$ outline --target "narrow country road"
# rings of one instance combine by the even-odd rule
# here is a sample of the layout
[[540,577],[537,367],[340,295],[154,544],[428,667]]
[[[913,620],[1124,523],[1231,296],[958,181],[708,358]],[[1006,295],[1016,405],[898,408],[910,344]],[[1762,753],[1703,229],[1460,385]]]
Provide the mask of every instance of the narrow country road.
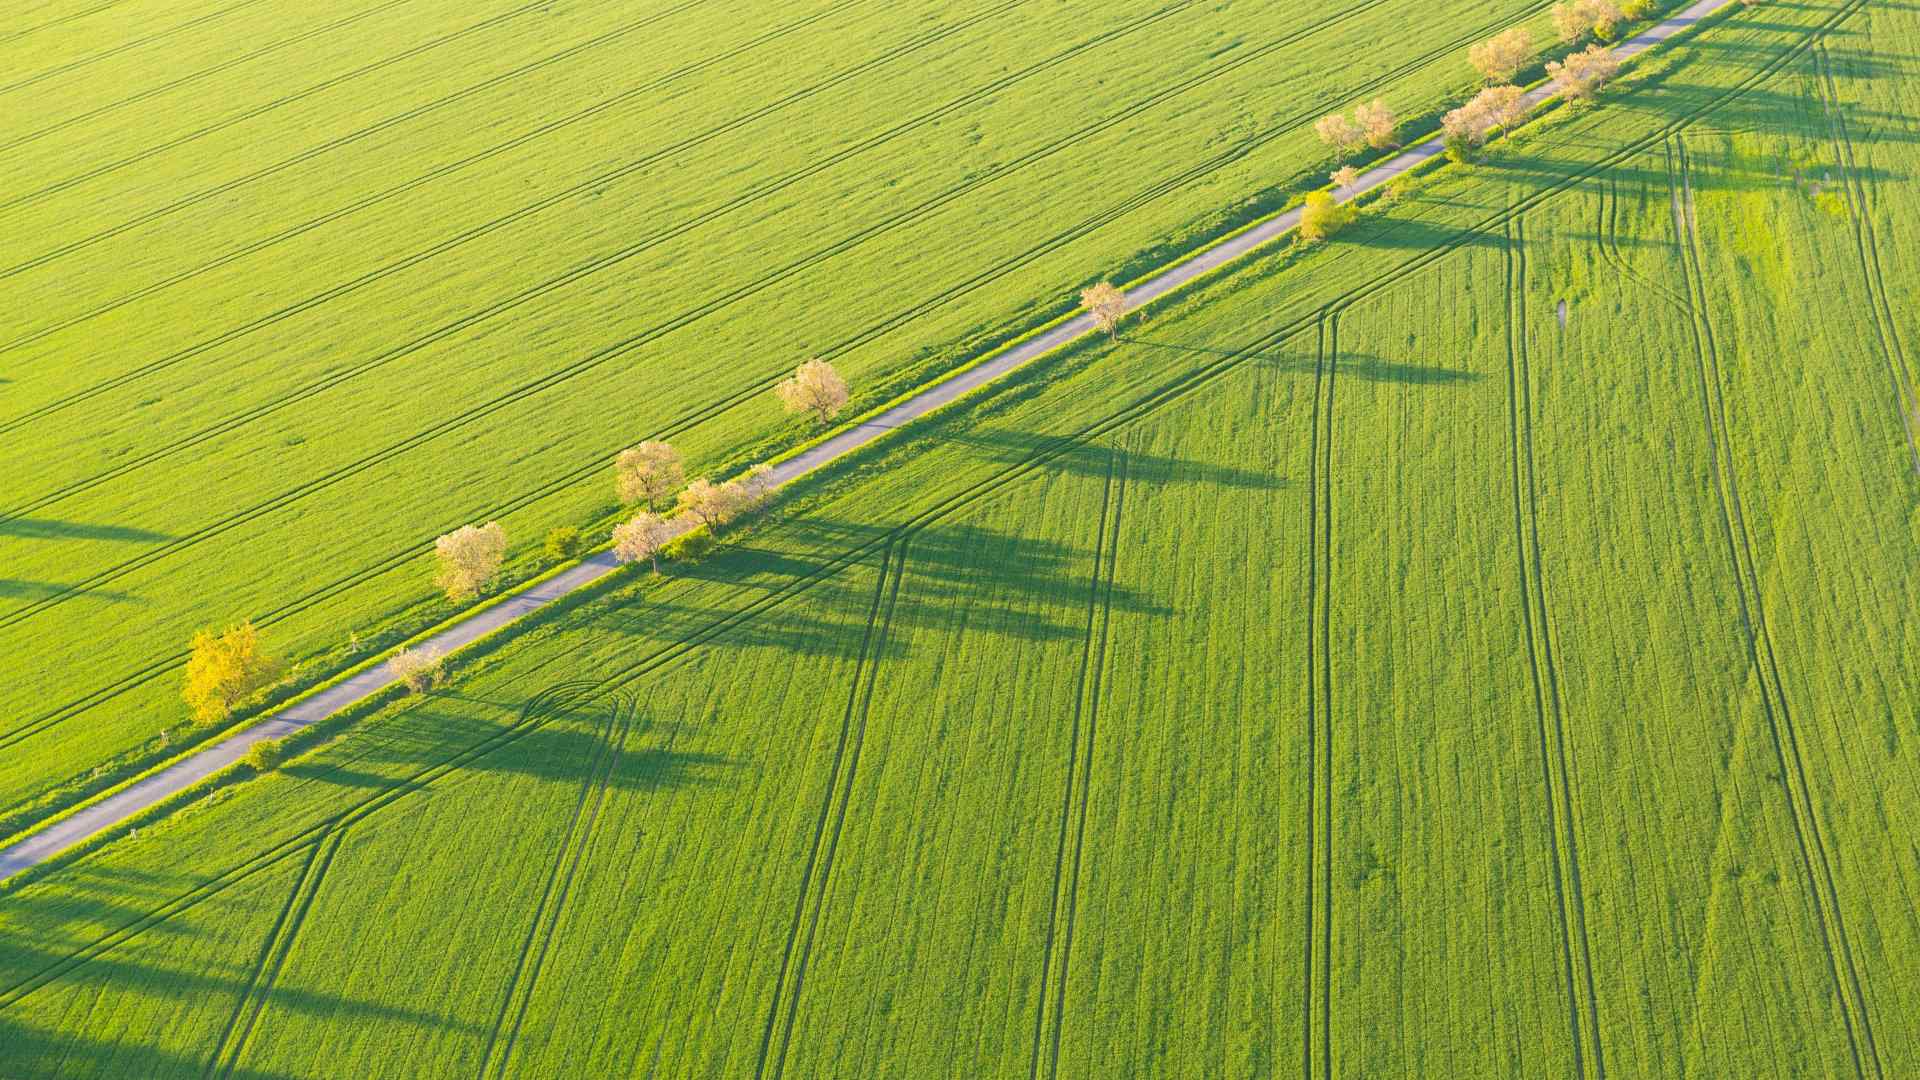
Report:
[[[0,851],[0,879],[37,864],[157,804],[240,760],[254,743],[288,736],[372,695],[397,681],[381,664],[295,704],[245,730],[214,743]],[[773,481],[780,486],[809,473],[1095,329],[1091,319],[1083,314],[1010,348],[979,365],[951,377],[774,467]],[[601,552],[556,576],[510,596],[422,643],[447,655],[619,569],[611,552]],[[1296,208],[1204,250],[1127,291],[1128,307],[1136,307],[1163,296],[1293,230],[1301,215]],[[1437,137],[1407,149],[1334,193],[1344,201],[1390,182],[1444,152]],[[1623,60],[1651,49],[1734,0],[1699,0],[1614,48]],[[1526,95],[1531,109],[1555,96],[1549,83]]]

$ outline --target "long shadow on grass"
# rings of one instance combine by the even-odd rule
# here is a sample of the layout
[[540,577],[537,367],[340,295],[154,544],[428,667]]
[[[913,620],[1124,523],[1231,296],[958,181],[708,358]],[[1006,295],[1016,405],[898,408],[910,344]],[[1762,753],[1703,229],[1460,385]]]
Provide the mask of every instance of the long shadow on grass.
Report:
[[[1093,548],[968,523],[936,523],[914,532],[907,545],[905,583],[893,608],[892,627],[875,656],[905,656],[913,628],[946,628],[1023,641],[1048,641],[1084,637],[1086,599],[1093,585]],[[806,605],[786,604],[735,624],[706,647],[771,648],[806,656],[847,657],[858,651],[873,588],[869,575],[840,573],[811,584]],[[674,577],[766,590],[789,587],[821,567],[820,557],[750,547],[674,571]],[[735,608],[682,603],[670,597],[651,598],[607,613],[598,626],[660,645],[691,639],[712,627]],[[798,518],[781,524],[781,536],[795,551],[832,553],[883,542],[896,526]],[[1119,584],[1111,589],[1114,610],[1145,614],[1167,613],[1134,590]],[[1104,449],[1097,464],[1070,451],[1049,463],[1069,472],[1106,468]],[[1020,450],[1009,444],[1005,453],[1017,459]],[[1242,484],[1254,482],[1250,474],[1236,477]]]
[[[1355,377],[1368,381],[1417,385],[1448,385],[1478,381],[1484,376],[1479,373],[1432,365],[1393,360],[1375,355],[1342,351],[1337,359],[1340,377]],[[1127,343],[1174,352],[1230,357],[1250,355],[1258,362],[1272,364],[1282,370],[1306,373],[1313,371],[1316,362],[1314,357],[1296,352],[1256,352],[1248,354],[1241,350],[1127,336]]]
[[[38,600],[71,592],[71,587],[53,583],[20,579],[0,578],[0,599]],[[141,598],[125,592],[97,589],[84,589],[76,595],[95,600],[116,603],[145,603]]]
[[[445,758],[449,748],[475,744],[500,730],[481,717],[518,712],[521,702],[509,702],[450,692],[433,693],[414,708],[418,728],[435,736],[407,742],[390,741],[360,755],[350,766],[331,767],[316,763],[296,763],[283,768],[282,774],[316,783],[384,791],[409,787],[404,777]],[[478,758],[451,777],[420,790],[444,790],[474,776],[505,773],[566,782],[583,781],[604,768],[606,703],[595,702],[555,715],[509,745]],[[657,722],[643,704],[632,734],[609,775],[610,787],[644,791],[722,783],[739,763],[723,756],[672,749],[675,724]]]
[[142,542],[153,542],[173,539],[169,535],[139,528],[43,518],[0,518],[0,536],[37,540],[84,540]]
[[[47,1030],[0,1015],[0,1075],[11,1077],[192,1077],[205,1072],[205,1053],[175,1053],[155,1047],[83,1035],[67,1030]],[[239,1080],[285,1080],[293,1075],[241,1067],[221,1074]]]

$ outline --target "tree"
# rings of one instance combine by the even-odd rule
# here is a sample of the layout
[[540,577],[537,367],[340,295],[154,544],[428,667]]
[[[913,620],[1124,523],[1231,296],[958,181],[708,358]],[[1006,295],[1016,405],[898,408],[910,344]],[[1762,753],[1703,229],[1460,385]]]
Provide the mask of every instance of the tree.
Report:
[[1515,27],[1469,49],[1469,60],[1489,84],[1510,82],[1533,54],[1532,35],[1525,27]]
[[1360,174],[1354,166],[1343,166],[1332,173],[1330,179],[1334,186],[1341,188],[1349,187],[1356,183]]
[[200,722],[213,722],[226,718],[237,704],[275,682],[280,676],[280,663],[264,654],[256,628],[249,622],[243,622],[216,636],[208,629],[195,634],[186,668],[182,693],[194,719]]
[[660,441],[647,441],[621,452],[615,462],[617,492],[622,504],[645,502],[649,509],[654,509],[659,501],[680,486],[684,478],[684,470],[680,455],[670,444]]
[[582,547],[582,535],[578,528],[571,526],[557,526],[549,531],[544,542],[544,550],[548,557],[558,560],[571,559],[578,555]]
[[1082,305],[1098,328],[1108,333],[1111,338],[1117,339],[1117,329],[1127,310],[1126,296],[1122,290],[1108,282],[1102,281],[1083,290],[1081,294]]
[[1368,145],[1375,149],[1383,149],[1392,145],[1398,124],[1395,112],[1381,100],[1376,100],[1356,107],[1354,117],[1356,123]]
[[435,582],[451,600],[458,602],[471,599],[490,587],[496,579],[504,561],[506,539],[503,528],[495,521],[482,526],[466,526],[438,538],[435,543],[438,566]]
[[388,670],[414,694],[423,693],[439,685],[444,677],[444,657],[438,648],[431,646],[401,650],[388,660]]
[[1492,123],[1505,131],[1509,131],[1525,117],[1529,110],[1526,93],[1522,88],[1511,84],[1484,88],[1475,98],[1478,107]]
[[765,503],[777,486],[772,467],[764,462],[753,466],[735,482],[739,485],[741,492],[741,504],[744,509],[755,509]]
[[1576,42],[1590,31],[1603,40],[1611,38],[1625,15],[1612,0],[1566,0],[1553,8],[1553,17],[1559,37],[1566,42]]
[[1365,140],[1365,133],[1359,126],[1342,114],[1334,114],[1325,117],[1316,123],[1314,130],[1321,139],[1334,147],[1343,154],[1349,153],[1358,148]]
[[1309,242],[1318,242],[1326,239],[1354,220],[1355,212],[1351,206],[1339,203],[1331,194],[1324,191],[1308,193],[1303,207],[1299,229],[1300,237]]
[[812,412],[818,426],[823,426],[841,411],[849,399],[848,385],[832,365],[819,359],[809,359],[798,367],[792,377],[776,386],[775,393],[788,412]]
[[1593,44],[1583,51],[1569,54],[1562,63],[1548,63],[1547,70],[1565,96],[1574,101],[1590,101],[1605,84],[1619,72],[1621,60],[1603,45]]
[[614,554],[621,563],[630,564],[645,559],[651,563],[653,572],[659,573],[658,557],[667,544],[673,539],[676,529],[670,522],[650,512],[642,511],[628,521],[617,526],[613,532]]
[[690,483],[679,493],[679,508],[715,532],[742,512],[742,492],[737,482],[717,485],[702,477]]

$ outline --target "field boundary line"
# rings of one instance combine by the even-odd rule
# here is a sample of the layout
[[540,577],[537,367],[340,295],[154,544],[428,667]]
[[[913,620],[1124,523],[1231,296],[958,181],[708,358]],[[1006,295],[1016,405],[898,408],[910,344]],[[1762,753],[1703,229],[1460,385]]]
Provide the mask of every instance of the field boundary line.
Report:
[[638,702],[631,695],[618,695],[611,705],[603,736],[592,758],[578,798],[529,928],[490,1033],[480,1072],[482,1080],[491,1075],[505,1078],[517,1044],[518,1037],[585,852],[593,840],[612,777],[619,767],[638,712]]
[[1796,727],[1781,679],[1740,494],[1731,431],[1698,238],[1689,155],[1681,138],[1672,140],[1680,174],[1673,208],[1684,248],[1688,295],[1694,299],[1691,327],[1709,455],[1728,553],[1734,573],[1742,633],[1761,695],[1814,914],[1857,1076],[1885,1078],[1857,974]]
[[[782,460],[774,467],[775,484],[785,484],[880,439],[914,419],[940,409],[1008,373],[1050,355],[1091,332],[1091,321],[1083,315],[1063,320],[851,422],[845,429]],[[167,790],[119,790],[0,850],[0,879],[38,864],[183,792],[196,780],[187,780]],[[524,591],[499,600],[485,610],[440,632],[429,643],[458,649],[480,639],[575,590],[595,584],[619,568],[608,552],[602,551]],[[1129,421],[1135,415],[1188,392],[1248,360],[1255,351],[1286,341],[1311,315],[1265,336],[1235,357],[1179,376],[1119,411],[1048,443],[985,481],[990,485],[1004,482],[1078,441]],[[1134,284],[1130,306],[1139,308],[1209,275],[1297,225],[1298,209],[1279,213]],[[1708,104],[1675,119],[1520,202],[1532,206],[1676,131],[1744,93],[1804,49],[1811,37],[1857,13],[1866,0],[1847,0],[1834,14],[1804,28],[1807,36],[1756,72],[1720,91]],[[374,667],[331,688],[333,701],[292,714],[275,715],[216,744],[180,758],[160,772],[185,769],[270,726],[304,727],[383,690],[392,680]],[[1361,297],[1434,263],[1508,215],[1504,210],[1347,292],[1344,299]],[[1417,147],[1362,177],[1361,186],[1378,186],[1437,153],[1437,143]],[[1727,0],[1702,0],[1661,26],[1692,25],[1703,11],[1725,7]],[[974,483],[951,498],[973,497],[983,489]]]
[[1543,791],[1571,1029],[1574,1072],[1579,1076],[1593,1075],[1604,1080],[1606,1070],[1577,849],[1577,822],[1574,815],[1571,771],[1540,549],[1538,500],[1533,446],[1530,353],[1527,308],[1527,245],[1524,216],[1516,216],[1508,226],[1505,249],[1507,366],[1509,378],[1508,405],[1516,551],[1528,661],[1541,756]]
[[281,916],[270,933],[259,962],[250,977],[246,991],[237,1003],[203,1074],[208,1078],[231,1078],[249,1044],[286,961],[296,943],[325,878],[345,838],[346,828],[337,828],[318,838]]

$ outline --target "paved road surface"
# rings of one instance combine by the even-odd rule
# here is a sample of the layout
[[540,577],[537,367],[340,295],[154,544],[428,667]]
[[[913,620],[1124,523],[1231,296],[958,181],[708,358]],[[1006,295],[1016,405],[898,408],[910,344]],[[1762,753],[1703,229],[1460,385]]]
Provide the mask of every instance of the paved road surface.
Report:
[[[369,696],[396,681],[384,665],[368,670],[218,742],[0,852],[0,879],[33,865],[172,796],[241,759],[255,742],[287,736]],[[1095,330],[1090,319],[1082,314],[965,372],[960,373],[774,467],[773,480],[786,484],[959,397]],[[603,552],[548,580],[516,594],[431,638],[426,644],[448,654],[618,569],[612,554]],[[1295,229],[1301,215],[1297,208],[1209,248],[1128,291],[1129,308],[1143,305]],[[1335,192],[1343,200],[1386,184],[1444,152],[1437,137],[1408,149]],[[1622,58],[1632,57],[1663,42],[1732,0],[1701,0],[1615,48]],[[1553,96],[1550,83],[1528,94],[1529,106],[1536,106]]]

